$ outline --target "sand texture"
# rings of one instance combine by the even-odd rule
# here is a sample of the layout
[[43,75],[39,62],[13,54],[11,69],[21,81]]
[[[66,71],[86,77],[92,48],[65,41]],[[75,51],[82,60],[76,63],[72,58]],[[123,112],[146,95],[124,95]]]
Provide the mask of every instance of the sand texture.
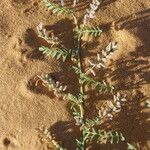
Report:
[[[73,125],[71,116],[66,102],[58,99],[52,94],[42,89],[35,87],[33,80],[38,75],[52,73],[58,79],[62,80],[74,93],[77,80],[72,71],[69,62],[64,64],[51,58],[46,58],[38,51],[38,47],[44,43],[37,36],[36,26],[41,22],[45,25],[47,29],[54,32],[68,48],[73,48],[73,34],[72,30],[73,26],[71,18],[65,17],[58,17],[50,13],[46,8],[41,0],[1,0],[0,3],[0,117],[0,150],[47,150],[47,147],[38,137],[35,129],[43,125],[50,129],[57,139],[63,142],[66,148],[70,150],[75,150],[75,144],[74,137],[78,136],[78,129]],[[97,13],[97,18],[91,21],[92,24],[97,25],[104,31],[101,37],[90,41],[84,48],[83,56],[86,68],[87,58],[96,56],[96,52],[100,52],[111,40],[117,41],[119,44],[118,50],[109,64],[107,69],[100,76],[112,82],[118,91],[127,94],[128,102],[126,106],[116,118],[113,122],[108,122],[105,126],[111,127],[111,129],[116,129],[123,132],[128,142],[132,143],[136,146],[138,150],[150,150],[150,110],[145,107],[145,103],[150,97],[150,9],[150,0],[105,0],[101,7]],[[101,101],[108,98],[102,95],[98,97],[93,93],[89,93],[92,95],[91,102],[87,102],[87,114],[94,114],[96,109],[100,107]],[[114,146],[93,146],[92,150],[97,150],[101,149],[108,150],[127,150],[125,143]],[[89,0],[81,0],[78,6],[78,16],[81,17],[91,1]]]

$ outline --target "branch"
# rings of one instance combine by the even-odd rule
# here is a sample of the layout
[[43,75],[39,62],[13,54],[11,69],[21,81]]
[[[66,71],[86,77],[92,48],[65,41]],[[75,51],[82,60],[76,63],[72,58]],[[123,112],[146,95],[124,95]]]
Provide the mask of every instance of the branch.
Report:
[[97,130],[93,128],[90,128],[84,127],[84,140],[88,142],[90,142],[94,139],[98,139],[96,141],[101,144],[105,144],[109,142],[112,144],[119,143],[120,141],[124,141],[125,139],[122,134],[123,133],[115,132],[109,132],[111,131],[107,132],[102,130]]
[[95,36],[95,37],[100,35],[102,33],[102,29],[101,31],[100,28],[98,26],[94,27],[90,27],[80,26],[81,27],[77,27],[75,28],[76,34],[80,37],[81,37],[86,34],[90,35]]
[[67,58],[69,58],[73,59],[75,57],[75,53],[74,55],[73,50],[70,49],[68,50],[64,48],[50,48],[43,46],[42,45],[39,49],[39,51],[43,52],[42,53],[47,55],[48,57],[49,55],[53,58],[56,58],[57,60],[61,58],[63,59],[64,62]]
[[67,8],[63,6],[63,7],[50,1],[51,0],[43,0],[45,4],[48,8],[50,10],[52,10],[53,14],[57,14],[58,15],[63,14],[64,15],[69,14],[73,14],[74,12],[74,11]]
[[95,81],[95,80],[91,78],[87,75],[83,73],[82,74],[80,80],[80,84],[86,84],[84,85],[90,86],[93,88],[91,89],[96,89],[100,92],[112,92],[114,88],[112,85],[108,85],[103,81]]

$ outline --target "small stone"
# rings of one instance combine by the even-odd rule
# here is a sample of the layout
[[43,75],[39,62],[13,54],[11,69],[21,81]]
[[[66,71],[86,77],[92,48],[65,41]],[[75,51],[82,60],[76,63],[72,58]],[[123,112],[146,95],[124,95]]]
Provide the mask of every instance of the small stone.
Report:
[[6,137],[3,141],[4,146],[9,146],[11,143],[11,141],[7,138]]

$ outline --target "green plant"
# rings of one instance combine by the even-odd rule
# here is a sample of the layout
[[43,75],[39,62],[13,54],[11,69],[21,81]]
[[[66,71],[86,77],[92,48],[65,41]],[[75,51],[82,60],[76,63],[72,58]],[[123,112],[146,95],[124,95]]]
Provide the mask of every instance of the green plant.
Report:
[[[75,8],[71,10],[63,6],[65,2],[61,1],[62,6],[48,0],[44,0],[45,5],[55,14],[59,15],[62,14],[68,14],[72,16],[74,20],[75,27],[73,30],[76,35],[77,44],[76,48],[72,49],[68,49],[62,45],[57,37],[53,33],[49,37],[46,30],[41,23],[37,28],[39,37],[45,40],[50,44],[49,47],[41,46],[39,49],[42,53],[57,59],[57,60],[61,59],[64,61],[71,60],[73,63],[74,72],[78,75],[78,78],[80,87],[80,91],[76,95],[70,94],[72,93],[67,93],[67,86],[62,86],[59,81],[54,81],[50,75],[38,76],[38,77],[49,90],[54,91],[54,93],[57,97],[61,97],[65,100],[68,100],[70,104],[70,109],[75,120],[75,124],[80,127],[80,132],[81,130],[82,136],[78,139],[76,139],[77,145],[77,150],[84,150],[90,145],[92,141],[97,141],[97,143],[104,144],[109,143],[113,144],[118,143],[126,140],[121,132],[111,131],[106,131],[101,129],[97,129],[101,124],[105,122],[106,119],[112,120],[116,113],[121,112],[121,106],[126,102],[126,98],[119,93],[115,94],[113,86],[109,84],[104,81],[98,81],[92,78],[92,75],[96,76],[96,69],[102,69],[106,65],[107,61],[117,49],[117,42],[113,42],[109,43],[105,50],[103,50],[101,55],[97,53],[97,59],[93,61],[89,60],[90,67],[84,72],[83,66],[83,62],[81,52],[81,48],[82,38],[85,34],[89,36],[100,36],[102,32],[99,27],[88,26],[88,20],[95,17],[95,13],[102,1],[94,0],[90,5],[90,9],[86,13],[83,18],[83,24],[78,24],[75,12]],[[91,88],[101,93],[107,92],[112,94],[113,98],[113,101],[107,101],[107,104],[101,107],[101,108],[98,112],[98,116],[91,119],[86,117],[84,110],[86,109],[84,105],[86,97],[85,87]],[[57,149],[61,150],[65,149],[57,142],[54,139],[47,129],[41,128],[37,130],[45,136],[48,141]],[[78,1],[73,0],[75,6]]]

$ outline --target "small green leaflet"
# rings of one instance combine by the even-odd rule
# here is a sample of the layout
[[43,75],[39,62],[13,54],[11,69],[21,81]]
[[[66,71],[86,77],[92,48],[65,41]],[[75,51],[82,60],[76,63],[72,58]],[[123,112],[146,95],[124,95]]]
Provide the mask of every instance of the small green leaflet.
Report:
[[64,14],[62,15],[67,14],[73,14],[74,12],[74,11],[67,8],[63,6],[63,7],[50,1],[51,0],[43,0],[45,4],[48,8],[50,10],[52,10],[53,14],[58,14],[56,15]]
[[96,89],[100,92],[108,92],[106,91],[112,92],[113,91],[113,87],[114,86],[108,85],[103,81],[95,81],[95,80],[91,78],[87,75],[83,73],[81,75],[80,81],[79,79],[80,84],[84,84],[88,86],[91,86],[93,88],[91,89]]
[[43,52],[42,53],[47,55],[48,57],[49,55],[53,58],[56,58],[57,60],[61,58],[63,59],[64,62],[67,58],[68,57],[69,57],[71,53],[71,50],[68,50],[64,48],[59,49],[61,48],[50,48],[43,46],[42,45],[39,49],[39,51]]
[[95,27],[77,27],[75,30],[75,31],[79,37],[81,37],[86,34],[90,35],[95,36],[95,37],[100,35],[102,32],[102,30],[97,26]]

